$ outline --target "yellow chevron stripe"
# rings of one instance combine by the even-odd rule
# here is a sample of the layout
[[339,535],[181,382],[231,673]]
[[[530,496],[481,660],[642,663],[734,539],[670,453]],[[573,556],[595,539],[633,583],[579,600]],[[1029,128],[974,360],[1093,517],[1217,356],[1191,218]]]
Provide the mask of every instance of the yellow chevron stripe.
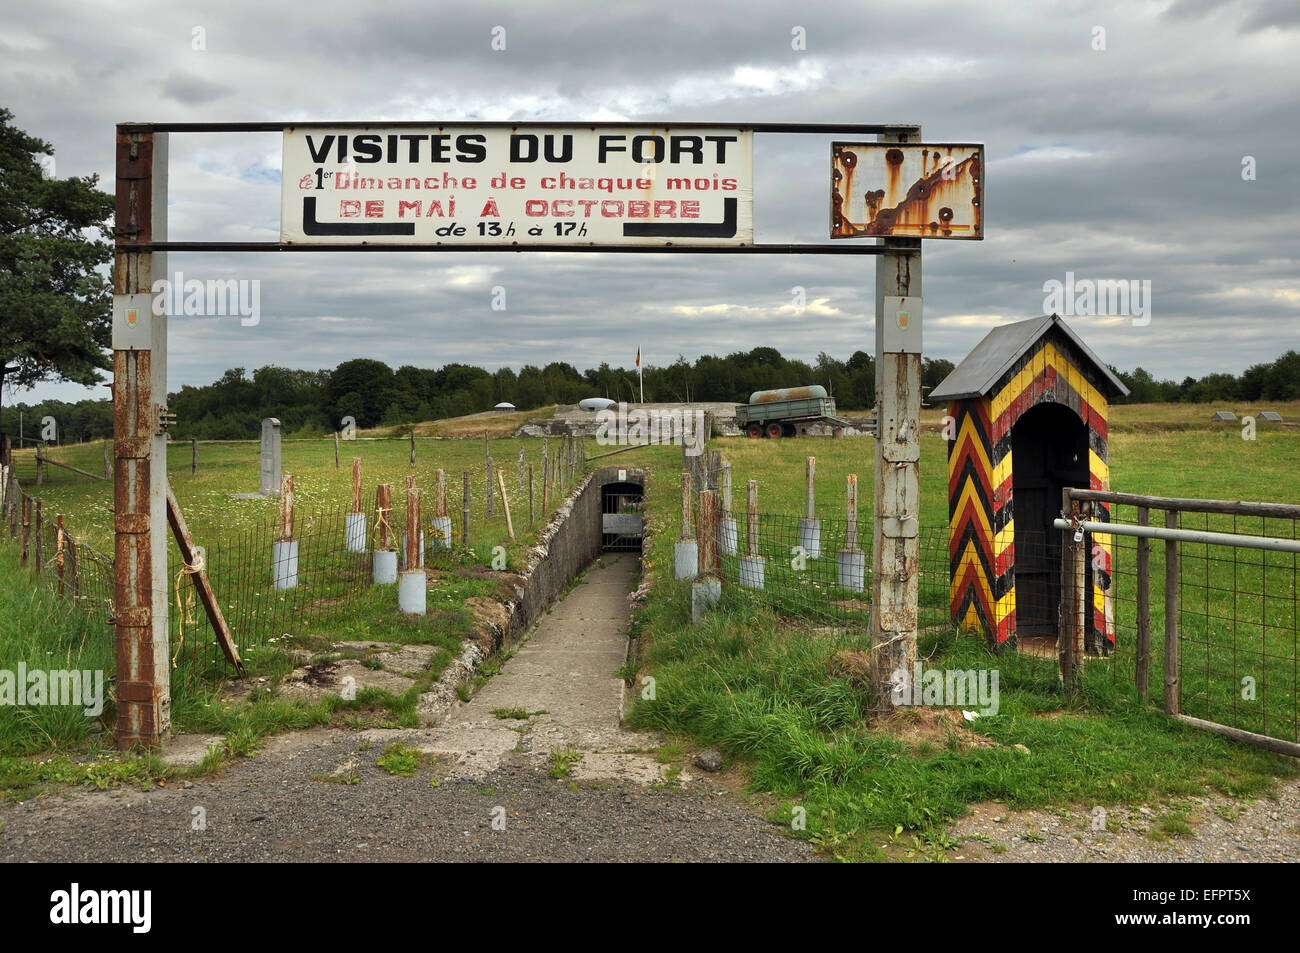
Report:
[[1003,554],[1014,541],[1015,537],[1015,524],[1013,518],[999,531],[994,536],[994,554],[995,558]]
[[963,512],[968,500],[973,503],[981,531],[984,538],[991,539],[993,535],[989,515],[977,494],[975,484],[970,480],[965,480],[957,500],[956,512],[950,517],[950,529],[954,535],[959,533],[964,527],[962,521]]
[[968,415],[958,433],[953,453],[949,456],[950,464],[950,478],[952,473],[952,467],[963,451],[965,442],[970,441],[974,447],[983,472],[990,473],[992,468],[990,461],[972,415]]

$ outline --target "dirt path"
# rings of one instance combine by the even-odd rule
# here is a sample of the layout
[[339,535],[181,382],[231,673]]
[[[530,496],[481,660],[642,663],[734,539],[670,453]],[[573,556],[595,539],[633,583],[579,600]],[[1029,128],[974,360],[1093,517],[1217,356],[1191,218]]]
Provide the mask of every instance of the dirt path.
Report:
[[[470,702],[455,707],[442,722],[422,729],[353,731],[317,729],[271,738],[257,757],[236,762],[224,775],[143,792],[135,789],[45,797],[0,808],[0,861],[324,861],[393,860],[804,861],[814,859],[808,843],[786,838],[712,777],[655,760],[658,738],[620,728],[621,681],[613,676],[626,657],[626,595],[635,584],[636,564],[631,556],[604,561],[547,614],[504,668]],[[410,776],[393,775],[376,764],[394,742],[421,753],[421,762]]]

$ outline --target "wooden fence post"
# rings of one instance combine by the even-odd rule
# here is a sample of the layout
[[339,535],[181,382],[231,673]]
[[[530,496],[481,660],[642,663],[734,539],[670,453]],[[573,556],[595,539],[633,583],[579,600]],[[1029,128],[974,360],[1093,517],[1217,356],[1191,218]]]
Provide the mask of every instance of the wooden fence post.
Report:
[[109,441],[105,440],[103,444],[104,470],[105,480],[113,480],[113,472],[109,445]]
[[294,530],[294,482],[291,474],[285,474],[282,479],[280,498],[280,517],[279,538],[281,542],[292,541]]
[[378,549],[382,551],[389,551],[392,547],[391,525],[389,519],[392,510],[391,495],[391,484],[378,484],[376,497],[377,517],[377,526],[379,537]]
[[683,471],[681,481],[681,540],[689,540],[693,537],[691,497],[692,493],[692,477],[690,472]]
[[191,475],[193,476],[197,474],[198,455],[197,454],[197,438],[195,437],[191,440],[192,446]]
[[493,501],[495,493],[493,474],[494,467],[492,459],[489,455],[485,461],[486,514],[487,519],[491,519],[494,515],[494,505]]
[[698,514],[699,523],[698,532],[698,571],[700,576],[716,575],[720,568],[720,560],[718,548],[718,515],[716,502],[717,496],[716,491],[709,489],[700,492]]
[[64,574],[65,568],[64,561],[64,539],[63,516],[60,512],[56,517],[56,559],[57,593],[61,599],[64,594]]
[[759,527],[758,504],[758,485],[756,480],[749,480],[747,486],[747,498],[748,509],[747,516],[747,532],[748,536],[747,551],[750,557],[759,557]]
[[31,517],[31,498],[24,493],[21,493],[21,538],[20,561],[25,563],[28,557],[29,548]]
[[358,457],[354,457],[352,463],[352,500],[350,513],[362,513],[362,476],[361,472],[362,468],[362,460]]
[[504,482],[504,476],[503,471],[497,469],[497,477],[498,485],[501,497],[502,506],[506,521],[509,539],[515,542],[515,535]]
[[410,464],[413,468],[416,463],[415,427],[412,425],[410,436]]
[[533,465],[530,461],[527,468],[528,487],[529,513],[530,526],[535,526],[534,489],[534,474]]
[[[1137,540],[1137,594],[1137,639],[1135,664],[1135,683],[1140,699],[1146,703],[1149,688],[1150,646],[1150,540],[1140,536]],[[1139,505],[1137,512],[1139,526],[1149,526],[1149,507]]]
[[335,463],[336,469],[340,469],[340,440],[339,433],[336,431],[333,436]]
[[518,460],[518,489],[521,497],[524,489],[525,459],[525,448],[521,445],[519,449]]
[[463,474],[463,524],[462,539],[463,545],[468,546],[470,542],[471,502],[471,480],[469,472],[465,471]]
[[38,575],[42,572],[44,560],[43,545],[43,525],[42,500],[38,498],[35,502],[34,535],[35,537],[33,547],[35,559],[35,567]]

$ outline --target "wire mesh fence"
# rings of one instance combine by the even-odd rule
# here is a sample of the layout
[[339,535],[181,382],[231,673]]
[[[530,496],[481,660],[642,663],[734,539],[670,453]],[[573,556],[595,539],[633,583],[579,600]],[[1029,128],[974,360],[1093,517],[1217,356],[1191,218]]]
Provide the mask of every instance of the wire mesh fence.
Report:
[[[758,512],[752,528],[747,514],[723,515],[718,522],[717,544],[723,581],[753,594],[789,617],[829,626],[866,628],[870,625],[872,572],[870,520],[850,520],[845,512],[822,511],[812,519],[785,514]],[[918,566],[916,574],[919,610],[918,623],[922,628],[949,623],[947,529],[940,527],[918,535]]]
[[[1117,533],[1094,536],[1107,547],[1110,587],[1104,609],[1109,611],[1115,638],[1114,678],[1135,684],[1144,680],[1158,687],[1166,683],[1168,608],[1176,607],[1176,709],[1179,713],[1273,738],[1300,743],[1300,554],[1215,542],[1149,540]],[[1166,510],[1112,502],[1107,522],[1125,526],[1147,525],[1174,529],[1296,541],[1300,519],[1226,512],[1199,512],[1191,508]],[[1177,583],[1172,595],[1167,581],[1168,557],[1173,553]],[[1183,502],[1230,507],[1238,504],[1208,500]],[[1149,642],[1149,651],[1141,658],[1142,646]]]
[[[155,576],[155,583],[167,586],[169,642],[175,668],[199,674],[229,673],[215,627],[187,576],[204,571],[239,654],[248,662],[283,639],[302,633],[323,616],[342,613],[372,587],[374,553],[383,547],[397,552],[399,568],[404,565],[408,519],[408,495],[405,486],[392,486],[389,505],[381,510],[376,489],[363,494],[359,510],[352,504],[320,507],[292,514],[292,560],[282,547],[282,514],[244,517],[218,534],[205,533],[190,563],[169,535],[166,577]],[[58,514],[48,514],[39,498],[27,493],[10,470],[5,470],[0,512],[7,534],[41,582],[101,622],[106,640],[114,639],[115,560],[75,537]],[[488,510],[488,486],[482,469],[478,473],[446,474],[445,509],[439,512],[434,486],[420,487],[418,567],[439,550],[465,551],[506,541],[503,501],[493,480],[495,516]],[[503,482],[514,496],[510,503],[517,535],[528,533],[582,477],[581,451],[574,445],[563,464],[557,452],[527,488],[514,472]]]

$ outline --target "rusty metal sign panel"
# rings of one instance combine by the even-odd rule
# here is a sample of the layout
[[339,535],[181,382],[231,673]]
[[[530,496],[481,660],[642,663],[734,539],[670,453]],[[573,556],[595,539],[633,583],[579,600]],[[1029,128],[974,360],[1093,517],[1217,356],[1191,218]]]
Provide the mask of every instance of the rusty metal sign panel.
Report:
[[500,127],[461,125],[420,127],[287,127],[283,133],[281,241],[296,244],[496,244],[526,246],[579,243],[636,245],[733,246],[753,244],[753,132],[746,129],[598,126]]
[[832,146],[831,238],[900,237],[955,239],[983,239],[984,156],[982,144],[911,144],[834,142]]

